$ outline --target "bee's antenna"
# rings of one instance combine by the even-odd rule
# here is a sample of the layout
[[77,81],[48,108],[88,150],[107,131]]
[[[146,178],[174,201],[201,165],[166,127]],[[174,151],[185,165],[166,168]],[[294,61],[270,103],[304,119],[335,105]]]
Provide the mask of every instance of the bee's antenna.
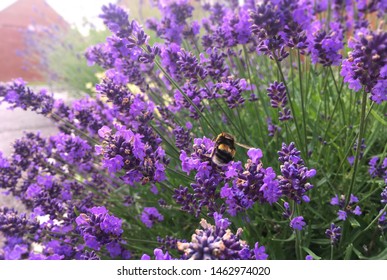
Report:
[[235,144],[246,149],[250,149],[253,148],[253,147],[246,145],[236,142],[235,143]]

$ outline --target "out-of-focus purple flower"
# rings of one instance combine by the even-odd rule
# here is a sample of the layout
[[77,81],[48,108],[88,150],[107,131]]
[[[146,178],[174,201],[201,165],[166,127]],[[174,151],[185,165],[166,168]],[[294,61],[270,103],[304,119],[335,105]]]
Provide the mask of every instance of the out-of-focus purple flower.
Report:
[[304,227],[306,224],[303,217],[301,216],[296,216],[298,217],[294,217],[290,222],[290,227],[294,229],[294,230],[298,230],[301,231]]
[[[155,249],[154,252],[154,259],[157,260],[171,260],[173,259],[167,251],[165,253],[160,249]],[[141,260],[151,260],[151,257],[149,255],[145,254],[141,257]]]
[[178,67],[179,74],[183,77],[190,80],[193,83],[197,83],[199,79],[203,79],[207,76],[207,72],[196,57],[193,54],[182,49],[178,54],[178,59],[176,63]]
[[81,260],[100,260],[100,257],[94,252],[96,251],[90,251],[86,250],[80,257]]
[[387,156],[382,162],[381,159],[377,156],[373,156],[369,162],[369,174],[370,174],[372,178],[378,178],[387,179]]
[[113,4],[111,4],[102,7],[103,14],[100,15],[100,18],[102,18],[105,25],[114,33],[119,37],[123,38],[128,37],[132,34],[134,25],[134,21],[130,22],[128,16],[127,12],[124,11],[123,8]]
[[332,223],[330,226],[330,228],[325,231],[325,233],[330,240],[332,245],[336,245],[339,240],[341,236],[341,227],[337,226],[336,225]]
[[29,109],[43,115],[47,115],[52,112],[54,105],[54,99],[52,95],[47,93],[47,90],[43,89],[38,93],[34,93],[30,88],[26,86],[26,82],[21,79],[16,79],[11,82],[5,84],[3,89],[0,93],[0,104],[6,102],[11,105],[10,109],[19,108],[25,110]]
[[245,80],[243,79],[236,79],[228,77],[227,78],[223,78],[223,79],[220,83],[216,84],[216,92],[221,91],[220,95],[226,102],[228,106],[228,107],[232,109],[243,105],[245,101],[245,99],[242,95],[242,93],[246,88],[247,85]]
[[261,150],[262,149],[252,148],[248,150],[247,154],[252,161],[253,163],[257,164],[263,156],[263,154]]
[[359,202],[358,198],[352,194],[351,194],[348,206],[344,209],[345,205],[345,196],[343,195],[340,196],[336,195],[331,199],[330,204],[335,206],[339,206],[339,209],[337,213],[339,221],[340,220],[346,220],[349,213],[351,213],[358,216],[362,214],[361,209],[357,204],[353,210],[354,205]]
[[255,259],[258,260],[267,260],[268,256],[268,254],[266,254],[265,250],[265,246],[259,246],[259,244],[260,243],[256,242],[253,250],[254,251]]
[[[378,228],[383,232],[385,232],[387,228],[387,213],[385,210],[379,218],[378,221]],[[379,215],[382,211],[384,210],[380,210]]]
[[176,141],[176,147],[180,149],[178,150],[183,150],[187,152],[191,151],[190,150],[190,146],[192,141],[189,130],[184,129],[183,127],[178,126],[174,128],[173,133],[175,137]]
[[17,237],[22,236],[25,234],[33,234],[39,229],[39,225],[37,221],[33,219],[29,219],[26,214],[19,215],[16,210],[5,207],[0,207],[0,232],[6,236]]
[[171,43],[169,44],[164,46],[161,51],[160,55],[161,59],[161,63],[167,72],[168,71],[169,75],[177,81],[181,81],[182,77],[178,67],[179,67],[176,62],[178,61],[179,57],[179,52],[181,51],[181,47],[177,44],[175,43]]
[[281,131],[281,127],[277,126],[278,125],[273,124],[272,120],[269,116],[266,120],[268,128],[268,133],[269,131],[268,135],[271,137],[272,137]]
[[145,207],[142,213],[140,218],[142,223],[143,223],[149,228],[153,227],[154,224],[160,222],[164,220],[164,216],[158,212],[158,210],[154,207]]
[[271,204],[277,202],[281,195],[281,191],[279,187],[279,181],[275,178],[277,178],[276,174],[273,169],[270,167],[266,169],[265,176],[263,180],[264,183],[260,189],[260,191],[263,191],[264,197],[269,204]]
[[381,194],[381,203],[383,204],[387,204],[387,185],[383,190]]

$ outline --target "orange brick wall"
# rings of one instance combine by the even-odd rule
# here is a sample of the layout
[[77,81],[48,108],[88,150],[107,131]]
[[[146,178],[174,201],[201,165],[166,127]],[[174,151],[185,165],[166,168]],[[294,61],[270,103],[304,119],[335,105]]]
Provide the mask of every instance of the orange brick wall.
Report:
[[37,25],[51,27],[55,25],[65,29],[68,28],[68,24],[43,0],[20,0],[0,12],[0,81],[7,81],[16,78],[21,77],[27,81],[42,81],[43,77],[35,67],[24,68],[26,64],[22,57],[16,53],[20,52],[24,52],[28,46],[25,41],[24,36],[25,30],[31,25]]

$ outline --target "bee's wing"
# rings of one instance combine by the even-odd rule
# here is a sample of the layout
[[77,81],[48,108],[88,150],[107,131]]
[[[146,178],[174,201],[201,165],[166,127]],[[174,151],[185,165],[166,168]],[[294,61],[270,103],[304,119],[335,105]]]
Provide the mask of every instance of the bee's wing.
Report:
[[235,144],[241,147],[246,149],[250,149],[254,147],[249,146],[236,142],[235,143]]

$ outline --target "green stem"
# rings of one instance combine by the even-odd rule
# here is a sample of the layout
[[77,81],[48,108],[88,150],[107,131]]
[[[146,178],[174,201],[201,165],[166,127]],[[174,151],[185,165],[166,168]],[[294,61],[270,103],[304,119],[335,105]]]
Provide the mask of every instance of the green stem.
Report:
[[217,132],[216,130],[208,120],[202,113],[199,109],[193,102],[186,94],[181,88],[172,78],[160,64],[157,60],[153,60],[156,65],[163,73],[166,77],[179,91],[195,110],[204,120],[216,136]]
[[338,96],[339,103],[340,101],[341,113],[342,111],[343,122],[346,123],[345,113],[344,106],[342,102],[342,99],[340,97],[341,89],[339,89],[337,84],[331,65],[330,68],[329,66],[330,70],[330,71],[332,78],[333,79],[336,91],[337,92],[339,97]]
[[[301,260],[303,259],[302,240],[302,234],[300,230],[295,230],[296,237],[295,241],[295,246],[296,254],[298,259]],[[293,203],[293,210],[295,214],[295,216],[299,216],[301,215],[300,212],[301,212],[298,204],[294,202]]]
[[357,145],[356,154],[355,158],[354,165],[351,182],[347,192],[346,197],[345,207],[347,207],[349,203],[351,193],[352,193],[355,181],[360,157],[361,145],[361,141],[363,137],[365,129],[365,121],[366,113],[365,115],[366,110],[367,96],[366,92],[363,92],[362,105],[361,112],[360,125],[358,138]]
[[307,155],[308,144],[307,143],[307,138],[306,119],[305,100],[304,96],[302,78],[301,60],[300,57],[300,51],[298,49],[298,62],[299,80],[300,92],[301,98],[302,116],[303,126],[304,134],[304,138],[305,154]]
[[387,203],[382,210],[379,213],[371,222],[366,228],[359,232],[353,237],[352,242],[352,243],[361,235],[368,231],[378,220],[383,214],[383,213],[387,211]]
[[[293,105],[292,98],[290,94],[288,86],[281,67],[280,63],[275,55],[274,56],[275,60],[283,82],[285,86],[287,93],[288,98],[291,109],[292,114],[295,124],[299,142],[297,146],[300,147],[302,143],[301,139],[301,135],[299,130],[298,121],[297,123],[296,113]],[[304,158],[306,158],[307,154],[306,152],[304,155]],[[303,149],[304,151],[305,153],[305,149]]]

